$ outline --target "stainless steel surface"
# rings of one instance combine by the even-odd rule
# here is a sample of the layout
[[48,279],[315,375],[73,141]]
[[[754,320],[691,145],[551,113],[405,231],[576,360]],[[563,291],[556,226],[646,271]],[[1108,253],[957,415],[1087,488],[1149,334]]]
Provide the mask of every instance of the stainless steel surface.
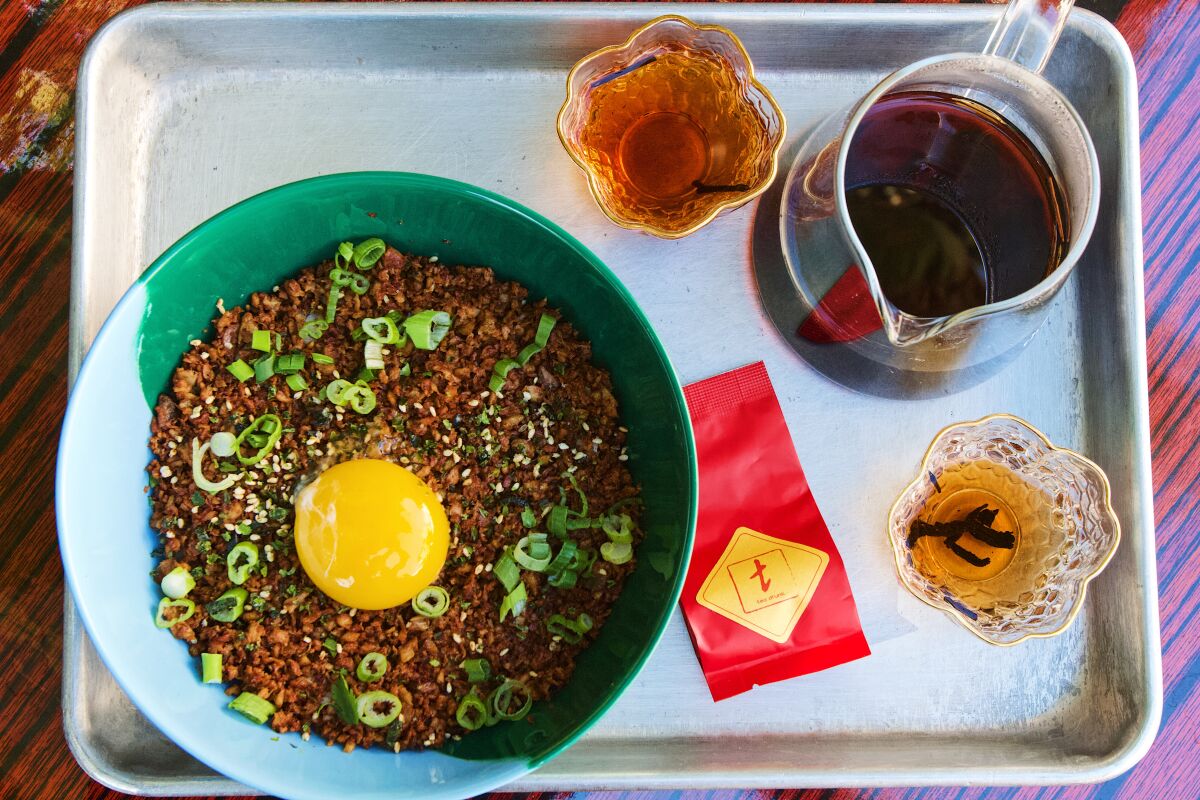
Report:
[[[811,485],[846,562],[874,655],[861,661],[712,703],[681,620],[677,616],[645,672],[611,711],[574,748],[512,788],[724,787],[1056,783],[1105,779],[1130,767],[1149,747],[1161,714],[1161,680],[1149,460],[1135,83],[1131,55],[1113,28],[1093,15],[1076,12],[1046,71],[1082,114],[1097,142],[1105,192],[1100,224],[1080,266],[1032,344],[1001,372],[964,391],[913,400],[858,395],[825,379],[797,357],[764,313],[751,261],[777,248],[777,189],[682,241],[663,241],[617,228],[593,205],[581,173],[556,141],[554,123],[568,69],[579,57],[626,34],[664,9],[648,5],[263,7],[147,6],[121,16],[97,36],[81,69],[71,331],[71,375],[108,311],[141,269],[188,229],[238,199],[294,179],[357,168],[431,172],[488,187],[532,206],[577,235],[619,274],[654,323],[683,380],[692,381],[758,358],[766,360]],[[1126,539],[1067,634],[998,651],[900,589],[884,533],[887,511],[940,427],[998,411],[1022,415],[1058,443],[1089,455],[1107,471]],[[733,28],[788,116],[792,147],[810,124],[846,104],[899,65],[939,52],[981,49],[999,10],[979,7],[736,7],[670,5],[670,11]],[[67,604],[63,725],[84,768],[106,784],[147,794],[206,794],[239,791],[163,740],[133,709],[96,656]]]

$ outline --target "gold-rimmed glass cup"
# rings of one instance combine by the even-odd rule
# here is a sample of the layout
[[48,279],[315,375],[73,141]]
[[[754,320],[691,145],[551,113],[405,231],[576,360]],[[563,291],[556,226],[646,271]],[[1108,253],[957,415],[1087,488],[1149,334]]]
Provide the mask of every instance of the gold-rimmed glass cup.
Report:
[[[1031,637],[1049,637],[1064,631],[1081,610],[1088,583],[1105,568],[1119,544],[1121,526],[1111,505],[1109,481],[1100,467],[1077,452],[1054,446],[1037,428],[1014,416],[999,414],[945,428],[934,438],[917,474],[892,506],[888,522],[888,536],[901,582],[918,598],[944,611],[988,643],[1010,646]],[[956,557],[941,541],[927,537],[910,542],[914,520],[941,521],[939,511],[956,505],[965,510],[984,502],[999,510],[998,520],[1017,537],[1012,552],[987,551],[993,563],[977,568]],[[985,551],[975,542],[964,545],[978,555]]]
[[785,118],[769,92],[756,79],[750,58],[735,34],[720,26],[696,24],[675,14],[655,19],[634,32],[625,43],[596,51],[575,64],[568,77],[567,96],[557,118],[558,135],[565,149],[587,176],[590,189],[601,210],[616,224],[665,238],[679,238],[694,232],[725,211],[737,208],[765,191],[776,175],[778,152],[785,135]]

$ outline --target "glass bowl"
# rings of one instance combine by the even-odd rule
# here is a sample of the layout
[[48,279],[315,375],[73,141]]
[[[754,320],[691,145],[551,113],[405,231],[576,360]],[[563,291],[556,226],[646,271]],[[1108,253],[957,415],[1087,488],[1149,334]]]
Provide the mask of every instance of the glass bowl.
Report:
[[755,78],[752,62],[738,38],[724,26],[698,25],[676,14],[657,18],[635,31],[625,43],[597,50],[574,65],[567,78],[567,97],[557,117],[557,132],[566,151],[587,176],[590,191],[603,212],[617,225],[670,239],[680,238],[697,230],[725,211],[740,207],[766,190],[776,175],[779,150],[785,135],[785,119],[770,93]]
[[[1088,583],[1104,569],[1119,544],[1120,525],[1110,502],[1110,484],[1100,467],[1079,453],[1053,446],[1043,434],[1018,417],[1000,414],[943,428],[928,449],[917,475],[894,503],[888,519],[888,534],[901,583],[920,599],[944,611],[990,644],[1012,645],[1031,637],[1049,637],[1065,631],[1082,607]],[[1013,528],[1016,546],[1001,553],[967,536],[960,540],[976,559],[983,552],[999,557],[986,567],[969,564],[951,551],[951,545],[929,536],[912,541],[913,522],[962,518],[938,513],[975,506],[984,499],[998,511],[996,528]]]

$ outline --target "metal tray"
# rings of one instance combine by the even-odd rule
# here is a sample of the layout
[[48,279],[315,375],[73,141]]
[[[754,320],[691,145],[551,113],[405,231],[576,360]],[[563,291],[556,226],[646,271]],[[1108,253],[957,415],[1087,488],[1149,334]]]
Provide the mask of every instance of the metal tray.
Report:
[[[638,24],[666,10],[734,29],[788,116],[791,145],[815,119],[850,101],[890,70],[928,54],[981,48],[999,9],[982,7],[553,5],[266,6],[147,6],[118,16],[92,42],[80,71],[70,348],[71,376],[108,311],[141,269],[196,223],[250,194],[306,176],[356,169],[413,170],[460,179],[509,195],[549,216],[590,246],[627,284],[659,332],[683,381],[693,381],[756,359],[765,359],[814,491],[849,569],[873,656],[851,664],[713,703],[678,615],[641,678],[577,745],[512,789],[1059,783],[1105,780],[1131,767],[1149,748],[1161,715],[1161,678],[1149,454],[1135,85],[1132,58],[1116,30],[1093,14],[1076,12],[1048,71],[1084,116],[1098,147],[1104,186],[1100,223],[1083,262],[1039,335],[1004,371],[966,390],[915,400],[863,396],[831,383],[800,360],[764,313],[751,260],[776,248],[778,190],[684,240],[668,242],[613,227],[593,205],[580,174],[556,140],[553,122],[571,63],[595,48],[622,40]],[[1084,613],[1065,635],[999,650],[983,643],[899,588],[883,531],[888,505],[911,477],[930,438],[945,424],[998,411],[1021,414],[1058,442],[1086,453],[1107,469],[1125,536],[1116,558],[1089,593]],[[98,659],[67,600],[63,703],[66,738],[83,768],[104,784],[130,792],[177,795],[245,792],[176,749],[137,713]]]

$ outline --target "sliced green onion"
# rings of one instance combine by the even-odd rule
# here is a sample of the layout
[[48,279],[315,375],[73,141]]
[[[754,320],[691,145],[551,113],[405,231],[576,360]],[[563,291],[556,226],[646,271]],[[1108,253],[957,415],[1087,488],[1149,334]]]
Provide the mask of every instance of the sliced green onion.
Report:
[[358,295],[363,295],[368,291],[370,284],[369,279],[364,275],[357,273],[352,273],[349,287],[351,291]]
[[[237,446],[236,450],[239,461],[243,464],[248,466],[257,464],[269,454],[281,437],[283,428],[280,418],[274,414],[265,414],[258,417],[238,435],[236,442]],[[242,447],[244,442],[259,449],[251,456],[242,455]]]
[[354,386],[350,381],[343,379],[336,379],[329,384],[326,388],[325,393],[328,400],[336,405],[343,406],[348,402],[347,392]]
[[334,258],[335,268],[339,268],[349,264],[353,257],[354,251],[354,244],[348,241],[344,241],[339,244],[335,252]]
[[228,590],[204,607],[211,618],[220,622],[232,622],[237,620],[243,612],[245,603],[249,594],[245,588],[237,587]]
[[201,445],[198,438],[192,438],[192,472],[193,480],[198,489],[211,493],[216,493],[227,489],[237,481],[239,475],[235,474],[228,476],[220,482],[214,482],[207,479],[203,472],[203,458],[211,446],[208,441]]
[[401,702],[398,697],[385,691],[375,690],[366,692],[358,697],[356,701],[356,717],[358,721],[373,728],[380,728],[385,727],[398,718],[401,710]]
[[549,532],[557,536],[565,536],[567,532],[567,518],[569,510],[566,506],[560,505],[556,505],[551,508],[550,513],[547,519],[547,528]]
[[312,353],[311,355],[313,362],[317,364],[328,365],[335,363],[333,358],[323,353]]
[[400,369],[398,373],[400,377],[407,377],[411,375],[411,365],[406,362]]
[[560,614],[553,614],[545,623],[548,631],[553,635],[560,637],[569,644],[578,644],[586,633],[591,630],[594,624],[590,616],[585,613],[581,613],[577,620],[572,620]]
[[206,652],[201,654],[202,683],[222,683],[223,677],[223,672],[222,655],[218,653],[210,653]]
[[[563,475],[567,478],[575,492],[579,495],[581,503],[581,508],[578,514],[582,517],[588,517],[589,505],[586,495],[580,487],[574,474],[567,472]],[[587,527],[590,527],[590,523]]]
[[227,366],[227,370],[240,382],[244,382],[254,375],[254,369],[242,359],[238,359]]
[[619,544],[628,544],[632,542],[633,525],[631,517],[625,513],[604,518],[601,528],[610,540]]
[[561,572],[572,568],[576,555],[578,549],[576,543],[570,539],[566,539],[563,543],[557,554],[547,567],[547,571],[553,574]]
[[508,373],[521,365],[515,359],[502,359],[496,363],[493,369],[493,374],[489,382],[489,389],[494,392],[500,392],[504,385]]
[[422,616],[434,618],[444,615],[449,608],[450,604],[449,594],[444,588],[437,586],[426,586],[411,600],[411,605],[414,611]]
[[299,332],[302,338],[313,340],[319,339],[328,328],[329,322],[323,319],[313,319],[305,323],[301,327]]
[[574,562],[569,569],[584,575],[588,574],[597,557],[596,551],[584,548],[580,548],[575,555]]
[[381,679],[388,670],[388,661],[382,653],[376,652],[369,652],[360,661],[356,669],[356,675],[360,681],[371,682]]
[[[551,561],[551,549],[545,541],[545,534],[531,534],[520,539],[513,551],[513,559],[522,567],[528,570],[539,572],[544,571]],[[540,541],[534,537],[543,537]]]
[[521,513],[520,518],[525,528],[534,528],[536,524],[536,516],[531,508],[526,507]]
[[632,546],[628,543],[619,543],[610,541],[601,545],[600,550],[600,554],[603,559],[609,563],[616,565],[624,564],[630,561],[632,557]]
[[[159,601],[155,617],[155,625],[160,628],[169,628],[192,617],[195,612],[195,605],[193,601],[186,599],[173,599],[165,597]],[[182,613],[169,620],[166,616],[166,611],[171,608],[183,609]]]
[[400,331],[397,323],[386,315],[380,317],[364,319],[361,324],[361,328],[365,335],[374,341],[383,344],[397,344],[400,340]]
[[361,269],[370,269],[379,261],[386,249],[386,245],[382,239],[374,237],[361,242],[353,248],[353,262]]
[[294,391],[302,391],[308,387],[307,381],[302,374],[297,373],[293,374],[287,375],[285,380],[289,388]]
[[341,296],[340,286],[335,282],[331,282],[330,290],[328,295],[326,311],[324,320],[326,327],[334,322],[338,302]]
[[460,666],[466,671],[468,681],[472,683],[477,683],[486,681],[490,679],[492,674],[490,663],[486,658],[471,658],[463,661]]
[[272,338],[271,331],[260,329],[253,331],[251,345],[252,349],[264,352],[270,352],[272,348]]
[[535,334],[534,342],[541,347],[545,347],[549,340],[550,335],[557,323],[557,319],[549,314],[544,313],[540,316],[538,327]]
[[364,383],[368,383],[377,377],[377,371],[373,369],[369,369],[364,366],[354,376],[356,382],[360,381]]
[[331,691],[333,704],[336,714],[345,724],[353,725],[359,722],[356,698],[347,683],[345,676],[341,674],[333,683]]
[[513,591],[520,581],[519,568],[509,553],[506,550],[494,566],[493,571],[494,576],[501,582],[507,592]]
[[367,370],[384,370],[385,364],[383,357],[383,346],[380,342],[372,340],[367,342],[364,346],[364,365]]
[[278,356],[275,363],[275,371],[280,374],[293,374],[298,372],[303,369],[306,357],[304,353],[289,353],[289,354]]
[[[501,720],[512,721],[519,720],[525,717],[532,707],[532,696],[525,684],[518,680],[508,679],[492,693],[489,699],[489,704],[493,713]],[[514,694],[520,703],[514,710]],[[522,694],[524,699],[520,700]]]
[[238,543],[231,548],[227,555],[227,572],[229,580],[234,584],[239,586],[245,583],[249,576],[251,571],[259,562],[259,551],[256,544],[247,541]]
[[518,582],[515,588],[506,595],[502,602],[500,610],[500,621],[503,622],[510,613],[515,618],[521,616],[525,609],[527,601],[527,591],[523,582]]
[[572,569],[566,569],[549,574],[548,583],[556,588],[563,589],[568,589],[573,588],[576,584],[578,579],[578,575],[576,571]]
[[228,704],[228,708],[232,709],[257,724],[263,724],[278,710],[272,703],[256,694],[248,691],[244,691]]
[[163,593],[169,598],[177,600],[186,596],[195,586],[195,581],[189,571],[183,567],[178,566],[161,579],[160,586]]
[[274,356],[268,354],[261,357],[254,362],[254,374],[257,382],[261,383],[265,382],[275,375],[275,370],[274,368],[275,360]]
[[213,455],[223,459],[232,456],[236,451],[236,435],[223,431],[213,435],[210,440],[211,451]]
[[451,317],[446,311],[424,310],[408,317],[404,322],[405,332],[412,341],[414,347],[424,350],[434,350],[450,330],[451,324]]
[[371,412],[376,406],[377,401],[374,391],[367,386],[365,381],[359,379],[355,386],[357,392],[350,397],[350,407],[359,414],[366,414]]
[[330,271],[329,276],[333,285],[341,287],[349,285],[352,279],[351,277],[352,273],[347,269],[340,267],[336,267]]
[[475,731],[483,727],[487,722],[489,717],[488,708],[484,701],[477,695],[473,688],[470,693],[462,698],[456,712],[456,719],[459,725],[469,731]]

